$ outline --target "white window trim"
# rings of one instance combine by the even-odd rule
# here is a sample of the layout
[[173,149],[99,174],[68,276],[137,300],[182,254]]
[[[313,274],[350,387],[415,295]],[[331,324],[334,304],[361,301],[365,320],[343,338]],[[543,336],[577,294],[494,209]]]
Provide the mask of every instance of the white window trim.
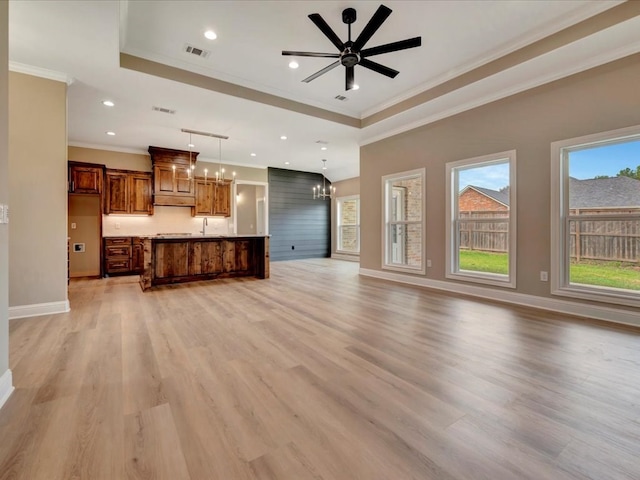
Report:
[[[383,270],[391,270],[424,275],[426,272],[426,254],[425,250],[426,240],[426,224],[425,217],[426,187],[425,183],[426,179],[426,172],[425,168],[421,168],[413,170],[386,175],[382,177],[382,255],[381,264]],[[421,196],[422,200],[421,209],[421,266],[419,267],[408,266],[403,266],[387,263],[388,256],[387,235],[387,225],[389,218],[389,209],[387,206],[387,196],[388,198],[387,184],[389,180],[401,180],[415,177],[420,175],[421,181]]]
[[[568,139],[551,143],[551,293],[555,295],[632,306],[640,306],[640,291],[636,294],[623,290],[607,287],[572,284],[569,283],[569,271],[567,257],[569,238],[566,234],[566,226],[569,209],[568,200],[568,164],[565,160],[565,152],[590,146],[604,145],[608,143],[614,144],[626,140],[640,139],[640,125]],[[603,215],[599,219],[606,219]]]
[[[516,150],[502,152],[446,163],[446,264],[445,277],[450,279],[459,280],[509,288],[516,288],[516,260],[517,234],[516,227],[517,223],[516,186]],[[505,161],[509,161],[509,253],[509,274],[505,276],[501,275],[483,272],[458,272],[458,265],[457,247],[452,243],[458,239],[453,231],[455,227],[453,221],[458,204],[458,202],[453,202],[453,192],[459,191],[456,179],[452,171],[457,168],[477,164],[501,163]]]
[[[337,230],[336,235],[336,253],[340,253],[346,255],[359,256],[360,252],[360,202],[360,195],[349,195],[351,196],[336,197],[336,208],[337,212],[336,219],[336,226]],[[357,252],[340,249],[341,243],[341,226],[344,226],[341,222],[341,206],[343,201],[358,200],[357,217],[357,223],[354,225],[357,226]]]

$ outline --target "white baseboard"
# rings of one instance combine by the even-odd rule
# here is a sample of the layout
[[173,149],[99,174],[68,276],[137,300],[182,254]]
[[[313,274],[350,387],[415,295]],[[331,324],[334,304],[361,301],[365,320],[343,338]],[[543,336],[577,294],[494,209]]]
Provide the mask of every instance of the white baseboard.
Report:
[[359,255],[355,255],[336,253],[332,253],[331,256],[332,259],[344,260],[348,261],[357,262],[361,261]]
[[0,409],[8,399],[15,388],[12,384],[12,373],[10,369],[7,369],[1,377],[0,375]]
[[457,293],[524,306],[577,316],[632,326],[640,326],[640,314],[629,311],[603,306],[574,302],[552,298],[542,297],[510,291],[465,284],[435,280],[398,273],[360,268],[360,275],[378,278],[387,280]]
[[37,304],[17,306],[9,307],[9,320],[13,319],[46,315],[70,312],[70,305],[68,300],[60,302],[53,302]]

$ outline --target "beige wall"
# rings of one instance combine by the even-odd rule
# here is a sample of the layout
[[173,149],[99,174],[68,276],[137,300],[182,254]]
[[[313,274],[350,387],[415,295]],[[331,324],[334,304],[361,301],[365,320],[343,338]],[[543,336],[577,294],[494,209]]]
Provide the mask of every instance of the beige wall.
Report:
[[[202,228],[203,221],[201,217],[192,217],[190,207],[155,206],[153,216],[111,215],[102,215],[102,228],[104,236],[123,236],[152,235],[158,233],[188,233],[197,234]],[[108,168],[144,171],[151,171],[151,162],[148,154],[140,154],[126,153],[80,147],[68,146],[68,160],[73,161],[92,163],[104,165]],[[243,167],[221,164],[227,173],[236,171],[236,178],[247,181],[268,182],[268,174],[266,169]],[[207,229],[207,233],[227,234],[232,232],[233,226],[233,218],[215,217],[209,217]],[[204,169],[208,168],[208,175],[212,178],[220,165],[216,163],[198,160],[196,164],[196,175],[204,175]]]
[[[0,204],[9,204],[8,162],[8,28],[8,1],[0,1]],[[9,275],[8,258],[9,248],[8,244],[9,236],[9,225],[0,224],[0,379],[9,368],[8,323],[8,287]],[[3,395],[0,391],[0,400]]]
[[445,281],[445,168],[447,162],[515,149],[517,153],[517,197],[518,213],[517,248],[517,292],[538,296],[550,297],[550,282],[539,282],[539,270],[550,270],[550,142],[640,124],[640,54],[553,83],[366,146],[361,148],[361,201],[363,206],[361,217],[362,239],[360,262],[363,269],[381,270],[382,204],[381,176],[426,166],[426,257],[432,260],[432,268],[427,269],[427,278]]
[[67,177],[66,83],[10,72],[9,79],[9,193],[11,200],[11,213],[9,243],[9,303],[10,307],[62,302],[67,300]]
[[[348,179],[337,182],[332,182],[332,186],[336,188],[336,197],[343,197],[355,195],[360,195],[360,180],[359,176],[354,178]],[[332,256],[336,254],[337,244],[337,203],[333,199],[331,209],[331,248]],[[362,200],[361,203],[361,216],[363,212]]]
[[256,186],[254,185],[239,184],[237,187],[237,234],[256,234],[256,229],[257,216],[256,213]]

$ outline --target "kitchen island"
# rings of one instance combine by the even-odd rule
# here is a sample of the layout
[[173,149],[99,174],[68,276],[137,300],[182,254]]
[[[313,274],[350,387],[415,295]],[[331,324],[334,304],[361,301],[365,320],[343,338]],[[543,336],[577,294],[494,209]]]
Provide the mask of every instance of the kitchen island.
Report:
[[144,291],[159,285],[234,277],[251,276],[264,279],[269,277],[269,236],[259,235],[157,235],[142,238],[143,248],[143,268],[140,277],[140,285]]

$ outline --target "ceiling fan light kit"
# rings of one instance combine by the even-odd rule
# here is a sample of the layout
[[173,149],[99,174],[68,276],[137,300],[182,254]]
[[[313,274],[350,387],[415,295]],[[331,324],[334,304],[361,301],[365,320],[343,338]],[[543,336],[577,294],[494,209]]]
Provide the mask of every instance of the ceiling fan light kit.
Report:
[[355,22],[357,17],[356,10],[350,7],[342,11],[342,21],[348,25],[348,40],[343,43],[319,13],[310,13],[309,18],[336,47],[340,53],[323,53],[296,51],[282,51],[282,55],[289,56],[319,57],[324,58],[338,58],[335,62],[302,80],[303,82],[308,83],[340,65],[345,66],[345,87],[347,91],[354,89],[355,81],[354,69],[356,64],[391,78],[395,78],[399,72],[395,70],[368,59],[368,57],[421,46],[421,37],[415,37],[362,50],[365,45],[381,26],[391,13],[391,9],[381,4],[355,41],[351,41],[351,24]]

